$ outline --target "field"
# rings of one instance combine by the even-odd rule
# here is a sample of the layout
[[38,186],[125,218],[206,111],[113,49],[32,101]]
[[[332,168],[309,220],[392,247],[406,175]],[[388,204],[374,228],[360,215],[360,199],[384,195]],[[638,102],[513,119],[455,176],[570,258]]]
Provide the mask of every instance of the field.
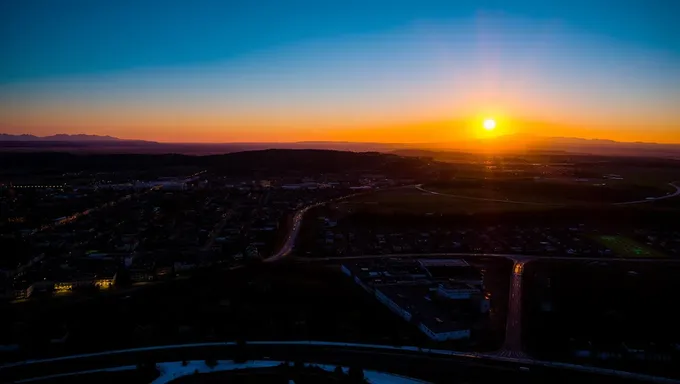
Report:
[[640,201],[644,204],[632,204],[619,206],[630,208],[641,206],[647,208],[671,201],[674,199],[661,200],[647,203],[645,199],[652,196],[662,196],[671,192],[670,188],[655,188],[647,186],[636,186],[604,187],[571,183],[545,182],[538,182],[523,180],[490,181],[478,179],[468,179],[450,182],[425,185],[419,188],[414,187],[383,191],[356,197],[333,205],[338,211],[348,214],[359,212],[382,214],[411,214],[437,216],[442,215],[505,212],[536,212],[568,207],[583,208],[595,207],[602,208],[615,208],[615,203],[635,201]]
[[[680,341],[680,331],[677,326],[680,315],[670,303],[675,302],[680,285],[677,276],[680,271],[678,264],[629,262],[621,261],[606,263],[560,262],[542,260],[527,264],[524,273],[523,298],[524,302],[523,333],[526,351],[535,358],[589,365],[598,365],[616,369],[645,372],[680,378],[680,367],[677,363],[678,351],[672,347]],[[600,354],[608,354],[610,358],[602,358]]]
[[649,197],[656,197],[663,196],[674,191],[671,186],[660,184],[655,186],[626,183],[621,180],[608,180],[579,178],[525,179],[458,179],[447,182],[424,185],[424,189],[435,192],[464,198],[497,200],[512,203],[567,205],[610,204],[644,200]]
[[458,199],[447,196],[435,195],[412,188],[380,192],[361,196],[333,205],[338,210],[348,214],[360,212],[383,214],[413,214],[434,216],[456,214],[466,214],[501,211],[506,212],[543,210],[551,207],[538,205],[513,204],[502,202],[482,201]]
[[595,240],[613,251],[618,256],[626,258],[665,258],[665,255],[633,240],[622,236],[598,236]]

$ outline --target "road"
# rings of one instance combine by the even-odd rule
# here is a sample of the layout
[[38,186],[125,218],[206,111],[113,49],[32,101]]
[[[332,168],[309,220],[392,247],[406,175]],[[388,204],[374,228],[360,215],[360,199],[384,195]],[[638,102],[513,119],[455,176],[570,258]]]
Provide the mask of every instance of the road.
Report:
[[263,260],[265,262],[269,263],[278,261],[290,255],[294,248],[305,213],[311,209],[317,207],[330,203],[336,202],[366,194],[381,191],[396,189],[413,187],[413,185],[408,185],[404,186],[401,186],[383,189],[378,189],[371,191],[352,194],[321,202],[306,206],[295,212],[293,219],[293,224],[290,228],[283,246],[273,255]]
[[[422,184],[414,186],[415,188],[423,192],[435,195],[446,196],[461,199],[481,201],[497,202],[513,204],[531,205],[540,206],[549,206],[556,207],[565,206],[568,204],[557,204],[521,201],[475,197],[437,192],[422,188]],[[672,182],[667,185],[671,186],[676,189],[674,193],[642,200],[629,201],[609,204],[610,205],[626,205],[648,203],[655,201],[666,199],[678,196],[680,196],[680,186],[675,183],[679,182]]]
[[504,344],[500,351],[496,352],[500,356],[515,358],[525,358],[527,357],[523,351],[522,344],[522,326],[521,322],[522,318],[522,275],[526,261],[515,261],[513,266],[509,297],[508,312],[506,322],[506,332]]
[[146,362],[162,362],[211,359],[222,360],[242,359],[247,360],[272,360],[352,366],[440,382],[446,377],[462,382],[491,382],[500,381],[537,383],[544,382],[549,378],[556,382],[607,383],[635,381],[665,383],[680,383],[676,380],[615,370],[535,360],[524,358],[510,358],[493,355],[411,347],[313,341],[258,341],[240,345],[234,342],[220,342],[158,346],[93,353],[12,363],[0,366],[0,376],[7,381],[35,378],[134,365]]
[[221,219],[216,225],[211,232],[207,240],[202,249],[204,251],[209,251],[212,246],[233,213],[234,212],[230,209],[223,214]]
[[673,182],[668,184],[677,190],[674,193],[662,196],[651,198],[650,198],[643,200],[631,201],[627,202],[615,203],[612,205],[623,205],[636,204],[647,203],[651,202],[670,198],[680,196],[680,187],[677,183],[679,182]]
[[486,257],[505,258],[513,261],[512,275],[508,300],[508,312],[506,320],[506,332],[504,344],[501,349],[493,354],[501,357],[524,358],[528,356],[523,352],[522,337],[522,275],[526,264],[532,261],[542,259],[546,260],[600,262],[625,261],[633,262],[680,263],[680,260],[652,259],[597,258],[581,257],[548,257],[512,254],[487,254],[465,253],[432,253],[430,254],[402,254],[372,255],[349,257],[305,258],[296,257],[295,260],[303,262],[325,261],[335,262],[365,260],[380,258],[436,258],[455,257],[459,258],[472,257]]
[[599,257],[558,256],[544,256],[532,255],[510,254],[482,253],[424,253],[422,254],[390,254],[368,255],[337,257],[294,257],[295,260],[301,262],[339,262],[348,261],[367,260],[383,258],[449,258],[486,257],[505,258],[514,261],[521,261],[525,262],[535,260],[577,261],[596,262],[631,262],[654,263],[680,263],[680,259],[631,258]]
[[263,260],[266,263],[276,262],[290,255],[295,245],[296,240],[299,233],[304,215],[307,211],[315,207],[325,204],[327,202],[323,202],[304,207],[295,213],[292,221],[292,225],[286,237],[286,240],[282,247],[273,255]]
[[[67,224],[77,220],[82,217],[106,208],[115,206],[119,203],[129,200],[134,197],[137,198],[149,192],[162,189],[162,185],[155,185],[153,187],[126,195],[117,200],[111,201],[103,204],[99,206],[75,213],[58,221],[33,230],[30,234],[32,235],[37,233],[55,228],[55,227]],[[185,178],[183,182],[189,182],[195,180],[198,176],[207,172],[208,171],[204,170]]]
[[117,200],[110,201],[99,206],[75,213],[67,217],[65,217],[53,223],[41,226],[41,227],[33,230],[30,234],[31,235],[41,232],[53,229],[58,226],[61,226],[75,221],[90,214],[110,207],[114,207],[118,204],[131,199],[132,197],[137,198],[149,192],[160,189],[160,186],[155,186],[146,190],[126,195]]

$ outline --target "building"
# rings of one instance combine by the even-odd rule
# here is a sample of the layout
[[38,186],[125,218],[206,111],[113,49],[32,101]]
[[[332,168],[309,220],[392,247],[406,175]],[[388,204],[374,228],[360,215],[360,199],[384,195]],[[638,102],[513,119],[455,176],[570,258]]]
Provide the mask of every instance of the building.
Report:
[[480,294],[480,290],[463,283],[457,283],[447,282],[438,284],[436,292],[439,296],[445,298],[453,300],[470,299],[474,296]]
[[445,321],[437,317],[425,319],[419,324],[419,329],[430,338],[437,341],[457,340],[470,338],[470,329],[467,329],[463,326],[454,322],[449,321]]
[[382,290],[378,289],[375,290],[375,295],[377,299],[395,313],[407,321],[411,321],[412,317],[411,308],[405,296],[401,293],[390,290],[388,290],[388,287],[383,287]]
[[353,279],[355,283],[371,294],[391,311],[406,321],[415,324],[426,336],[435,341],[470,339],[472,322],[468,319],[482,316],[489,312],[489,301],[487,296],[479,287],[447,276],[436,278],[428,271],[427,266],[454,268],[453,274],[459,273],[458,269],[462,268],[466,271],[461,274],[464,279],[474,275],[474,269],[462,259],[440,259],[420,262],[409,260],[383,260],[346,264],[341,265],[342,272]]

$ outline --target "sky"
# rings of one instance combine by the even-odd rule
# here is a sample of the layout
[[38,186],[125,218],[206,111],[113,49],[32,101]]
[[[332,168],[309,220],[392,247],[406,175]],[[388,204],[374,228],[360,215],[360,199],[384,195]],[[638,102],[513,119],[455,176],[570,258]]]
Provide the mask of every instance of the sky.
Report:
[[[0,2],[0,132],[18,134],[86,133],[167,142],[232,142],[353,141],[423,143],[459,141],[519,134],[672,143],[680,143],[680,2],[671,0],[470,1],[294,0],[269,1],[23,0]],[[497,122],[495,131],[484,130],[482,122],[490,118]]]

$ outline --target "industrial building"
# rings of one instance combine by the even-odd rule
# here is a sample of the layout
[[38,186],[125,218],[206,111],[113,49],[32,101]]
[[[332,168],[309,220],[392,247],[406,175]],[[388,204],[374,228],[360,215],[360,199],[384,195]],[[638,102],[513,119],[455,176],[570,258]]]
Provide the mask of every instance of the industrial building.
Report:
[[[341,266],[342,271],[389,309],[407,322],[413,323],[429,338],[436,341],[457,340],[469,338],[471,334],[472,319],[483,317],[489,312],[489,300],[484,292],[481,274],[462,259],[447,259],[412,261],[391,259],[347,264]],[[428,267],[440,269],[436,272],[438,277],[434,277]],[[449,269],[447,276],[441,268]],[[455,276],[462,277],[458,281]]]

